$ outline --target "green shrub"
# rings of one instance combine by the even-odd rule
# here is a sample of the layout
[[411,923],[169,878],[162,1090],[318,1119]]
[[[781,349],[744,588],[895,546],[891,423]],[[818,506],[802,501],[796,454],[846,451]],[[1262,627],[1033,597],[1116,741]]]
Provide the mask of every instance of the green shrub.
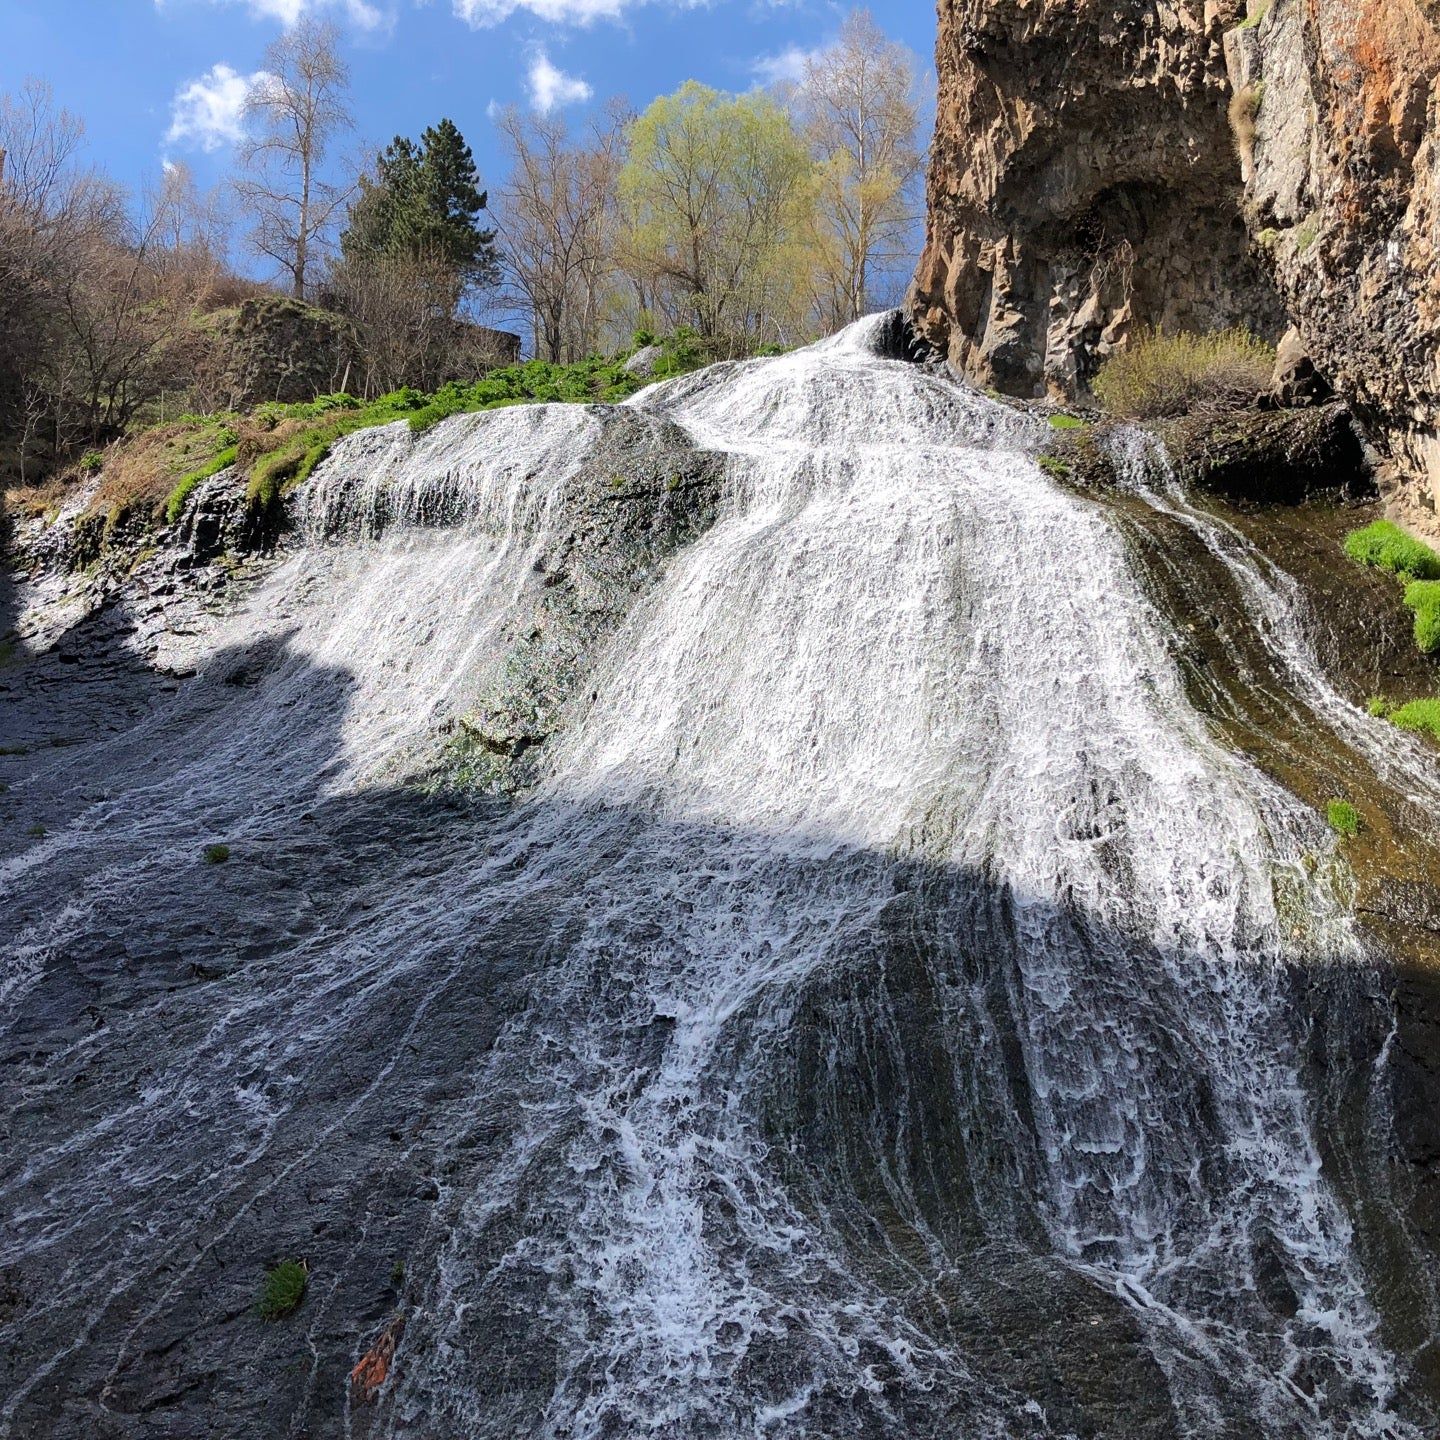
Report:
[[104,456],[99,452],[92,450],[84,453],[78,462],[80,470],[87,475],[97,474],[104,466]]
[[268,1270],[262,1284],[258,1307],[261,1318],[267,1321],[275,1321],[292,1313],[302,1302],[308,1282],[308,1270],[303,1262],[287,1259]]
[[1369,715],[1374,718],[1388,718],[1394,708],[1391,702],[1380,696],[1372,696],[1367,700],[1366,708]]
[[230,857],[231,852],[227,845],[217,843],[208,845],[204,848],[203,855],[206,864],[216,865],[226,862]]
[[683,328],[658,343],[663,351],[648,376],[626,373],[623,357],[609,358],[594,356],[562,366],[538,359],[496,369],[473,383],[452,382],[436,391],[427,405],[412,412],[409,421],[412,431],[420,434],[452,415],[485,411],[522,403],[618,403],[656,381],[683,375],[713,361],[717,356],[694,331]]
[[1404,604],[1415,613],[1414,636],[1418,647],[1424,654],[1433,654],[1440,649],[1440,581],[1430,580],[1417,580],[1408,584],[1405,591]]
[[1380,520],[1348,534],[1344,543],[1345,553],[1356,563],[1385,570],[1408,580],[1440,580],[1440,555],[1411,536],[1397,525],[1387,520]]
[[1411,701],[1391,710],[1388,717],[1392,723],[1408,731],[1427,734],[1440,742],[1440,699],[1423,699]]
[[1361,826],[1359,813],[1351,803],[1338,799],[1332,799],[1327,803],[1326,814],[1330,826],[1340,835],[1347,838],[1353,838],[1359,833]]
[[1270,382],[1276,360],[1274,348],[1240,328],[1203,335],[1184,333],[1166,336],[1156,331],[1141,332],[1128,347],[1112,356],[1097,374],[1091,388],[1102,407],[1113,415],[1140,420],[1169,419],[1202,410],[1248,406]]

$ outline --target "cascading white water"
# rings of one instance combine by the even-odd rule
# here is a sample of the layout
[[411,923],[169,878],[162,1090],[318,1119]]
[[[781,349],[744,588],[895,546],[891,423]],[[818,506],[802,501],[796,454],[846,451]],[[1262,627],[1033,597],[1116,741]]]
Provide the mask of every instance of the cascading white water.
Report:
[[[5,1174],[3,1261],[51,1251],[71,1262],[44,1313],[75,1316],[79,1347],[162,1253],[204,1248],[376,1115],[415,1057],[450,1044],[445,1018],[514,954],[529,956],[524,1001],[446,1085],[404,1156],[432,1155],[440,1201],[409,1262],[418,1290],[395,1379],[372,1423],[384,1434],[503,1436],[1069,1435],[1080,1422],[1063,1409],[1101,1353],[1160,1392],[1133,1401],[1169,1416],[1143,1431],[1122,1405],[1092,1434],[1419,1437],[1394,1410],[1397,1379],[1317,1145],[1288,970],[1360,961],[1338,888],[1301,862],[1329,844],[1316,817],[1215,739],[1187,701],[1157,614],[1103,510],[1056,487],[1029,458],[1027,422],[940,376],[877,356],[875,320],[810,350],[659,385],[631,402],[729,456],[726,500],[715,526],[675,558],[599,658],[572,727],[553,742],[539,787],[502,820],[447,831],[424,870],[352,877],[358,910],[290,933],[166,1059],[142,1099],[107,1100]],[[8,869],[25,898],[27,975],[130,897],[191,849],[205,826],[242,844],[299,826],[319,799],[362,795],[403,775],[500,663],[494,647],[595,423],[589,411],[548,407],[453,420],[415,444],[398,426],[343,442],[304,496],[305,545],[211,644],[271,628],[287,658],[187,756],[92,807]],[[111,1374],[192,1274],[193,1261],[131,1317]],[[62,912],[40,897],[62,857],[86,856],[84,891]],[[338,1092],[325,1077],[360,1034],[367,1045]],[[151,751],[170,749],[184,712],[150,722]],[[72,1355],[36,1357],[42,1375]]]

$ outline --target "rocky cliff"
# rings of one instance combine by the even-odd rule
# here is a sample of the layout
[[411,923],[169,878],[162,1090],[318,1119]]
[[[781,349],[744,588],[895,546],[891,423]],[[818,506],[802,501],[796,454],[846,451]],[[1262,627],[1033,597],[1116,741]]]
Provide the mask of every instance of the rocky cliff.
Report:
[[1274,275],[1301,341],[1321,372],[1361,415],[1385,462],[1381,476],[1393,508],[1415,527],[1437,534],[1436,500],[1440,485],[1440,6],[1437,0],[1276,0],[1253,6],[1251,20],[1225,37],[1228,73],[1240,126],[1239,146],[1245,213],[1254,245]]
[[1440,473],[1440,120],[1438,0],[939,0],[937,131],[930,178],[928,240],[910,300],[916,326],[977,382],[1023,396],[1080,392],[1104,358],[1141,326],[1205,330],[1237,323],[1273,339],[1293,325],[1289,354],[1309,358],[1361,416],[1385,464],[1392,505],[1432,532]]

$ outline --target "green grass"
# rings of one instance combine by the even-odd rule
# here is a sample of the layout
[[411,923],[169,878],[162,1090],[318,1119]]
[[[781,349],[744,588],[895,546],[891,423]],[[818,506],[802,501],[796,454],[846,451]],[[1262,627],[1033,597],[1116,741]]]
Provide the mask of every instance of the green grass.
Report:
[[1063,413],[1049,415],[1048,420],[1050,428],[1061,431],[1082,430],[1088,428],[1088,422],[1078,417]]
[[1356,563],[1383,570],[1407,580],[1440,580],[1440,555],[1389,520],[1380,520],[1348,534],[1344,543],[1345,553]]
[[204,848],[203,853],[205,863],[213,865],[222,864],[229,860],[231,852],[228,846],[216,843],[208,845]]
[[1416,580],[1407,585],[1404,596],[1404,604],[1415,613],[1414,635],[1417,646],[1424,654],[1434,654],[1440,650],[1440,580]]
[[1387,718],[1395,725],[1410,732],[1426,734],[1440,742],[1440,699],[1422,699],[1411,701],[1390,709]]
[[648,376],[625,372],[626,355],[611,358],[595,357],[564,365],[535,360],[495,370],[471,384],[455,383],[442,387],[409,418],[411,429],[420,434],[452,415],[489,410],[522,403],[619,403],[654,382],[687,374],[713,361],[715,357],[693,333],[684,330],[660,342],[662,353]]
[[1404,603],[1414,614],[1414,638],[1419,649],[1426,654],[1440,653],[1440,555],[1390,521],[1381,520],[1350,533],[1344,543],[1346,555],[1356,563],[1385,571],[1395,576],[1405,585]]
[[166,524],[173,526],[179,521],[191,494],[205,480],[210,478],[237,462],[237,446],[231,443],[221,450],[201,467],[182,478],[170,493],[165,505]]
[[365,404],[348,395],[334,395],[297,405],[266,405],[258,408],[254,417],[263,424],[279,425],[284,422],[313,421],[298,433],[291,433],[272,450],[260,454],[251,465],[246,498],[253,514],[273,513],[285,494],[307,481],[338,440],[356,431],[388,424],[411,415],[429,402],[429,396],[408,386]]
[[1072,474],[1071,465],[1056,457],[1049,455],[1040,455],[1037,462],[1042,470],[1053,478],[1058,479],[1066,479]]
[[308,1281],[308,1270],[302,1262],[287,1259],[268,1270],[262,1284],[258,1307],[261,1318],[267,1321],[274,1321],[285,1317],[298,1308],[304,1297]]
[[1244,31],[1258,28],[1269,11],[1269,0],[1264,0],[1264,3],[1259,4],[1241,25],[1237,29]]
[[1344,838],[1353,838],[1359,834],[1361,823],[1359,813],[1353,805],[1341,799],[1332,799],[1326,805],[1326,815],[1329,825]]

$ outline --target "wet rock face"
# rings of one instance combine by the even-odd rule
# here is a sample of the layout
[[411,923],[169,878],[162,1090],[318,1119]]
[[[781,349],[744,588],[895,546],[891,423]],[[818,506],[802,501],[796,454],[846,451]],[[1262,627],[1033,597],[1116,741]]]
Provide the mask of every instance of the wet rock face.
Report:
[[976,382],[1016,395],[1069,394],[1083,388],[1106,356],[1140,326],[1209,330],[1241,323],[1273,340],[1285,327],[1272,282],[1252,255],[1237,201],[1237,159],[1230,132],[1224,34],[1241,20],[1239,0],[1169,0],[1162,4],[1083,0],[939,0],[937,133],[930,177],[928,239],[909,305],[918,329]]
[[1252,98],[1254,135],[1243,157],[1246,214],[1257,249],[1267,258],[1307,351],[1334,388],[1357,408],[1388,465],[1382,477],[1392,512],[1411,526],[1437,537],[1436,500],[1440,490],[1440,4],[1426,0],[1272,0],[1258,20],[1226,35],[1226,55],[1231,85]]

